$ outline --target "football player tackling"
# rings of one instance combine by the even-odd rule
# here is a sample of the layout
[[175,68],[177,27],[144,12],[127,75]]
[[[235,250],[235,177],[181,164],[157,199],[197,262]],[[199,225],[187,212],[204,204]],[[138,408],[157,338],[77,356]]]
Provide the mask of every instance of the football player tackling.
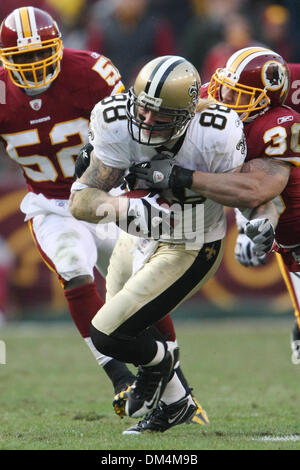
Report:
[[[251,207],[258,212],[260,205],[278,196],[280,217],[275,231],[276,243],[280,267],[289,290],[295,309],[296,319],[292,334],[292,363],[300,363],[300,327],[299,306],[300,292],[299,277],[300,267],[299,263],[300,229],[299,219],[300,147],[299,143],[300,115],[293,109],[284,105],[289,89],[290,82],[288,66],[282,57],[275,52],[265,48],[252,47],[238,51],[230,57],[224,69],[218,69],[211,79],[207,92],[218,104],[224,104],[238,112],[243,121],[247,145],[246,163],[241,167],[241,172],[224,175],[219,175],[188,171],[178,168],[175,162],[153,161],[147,168],[135,167],[132,171],[138,178],[145,178],[150,182],[152,187],[185,187],[212,199],[233,207]],[[244,266],[257,265],[264,262],[268,246],[261,236],[251,241],[246,235],[245,219],[239,213],[238,218],[240,231],[235,250],[236,257]],[[298,99],[295,91],[296,84],[293,80],[289,104],[293,105],[293,101]],[[161,174],[160,182],[156,183],[153,177],[158,170]],[[294,64],[290,64],[293,76],[297,70]]]
[[[95,266],[105,277],[109,259],[119,234],[116,226],[109,232],[99,233],[96,225],[75,220],[69,211],[68,202],[78,152],[82,156],[81,146],[88,141],[88,129],[91,110],[99,100],[124,90],[119,72],[108,58],[93,52],[64,49],[58,25],[48,13],[33,7],[16,8],[3,22],[0,30],[1,46],[0,54],[3,66],[0,70],[0,78],[6,89],[6,104],[0,107],[0,138],[4,143],[8,155],[22,167],[29,192],[21,203],[21,209],[25,214],[38,249],[45,262],[56,274],[63,288],[70,313],[77,328],[99,363],[103,368],[112,382],[116,394],[124,390],[134,381],[134,376],[123,363],[99,353],[90,340],[90,321],[104,302],[97,291],[93,272]],[[174,342],[176,338],[171,318],[167,316],[156,324],[163,335],[167,335]],[[199,403],[193,421],[200,424],[209,422]],[[131,256],[127,250],[122,263],[122,271],[127,278],[126,268],[131,269]],[[77,175],[85,170],[80,163],[76,167]],[[181,381],[188,387],[182,375]]]
[[[170,344],[152,326],[197,290],[216,272],[222,258],[226,221],[223,206],[190,190],[178,189],[162,191],[161,195],[174,206],[174,225],[163,223],[167,208],[162,211],[155,194],[150,193],[139,199],[121,196],[115,197],[108,194],[109,190],[134,163],[147,164],[159,155],[178,163],[191,171],[198,170],[224,173],[240,166],[246,157],[242,124],[235,112],[223,106],[217,106],[206,100],[199,100],[200,77],[191,63],[178,56],[158,57],[144,66],[137,76],[134,86],[128,93],[105,98],[92,111],[90,141],[93,147],[90,166],[72,188],[70,203],[71,212],[78,219],[102,223],[116,219],[119,224],[130,232],[135,229],[135,236],[120,236],[111,259],[107,279],[107,301],[92,321],[91,336],[95,346],[101,353],[139,367],[137,377],[126,398],[126,415],[134,417],[147,416],[124,433],[139,433],[145,431],[164,431],[184,421],[196,409],[191,394],[184,389],[174,371],[178,350],[174,351]],[[184,205],[188,206],[190,217],[197,223],[197,214],[201,214],[199,227],[202,237],[199,243],[191,244],[190,234],[181,223]],[[118,281],[118,273],[122,271],[124,247],[128,243],[128,250],[135,251],[133,274],[125,284]],[[159,217],[148,217],[149,205]],[[154,227],[157,236],[153,237]]]

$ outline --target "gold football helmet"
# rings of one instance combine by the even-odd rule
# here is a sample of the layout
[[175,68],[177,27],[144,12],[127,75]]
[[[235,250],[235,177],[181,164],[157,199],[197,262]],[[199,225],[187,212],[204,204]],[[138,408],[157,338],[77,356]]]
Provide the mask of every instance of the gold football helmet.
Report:
[[[164,144],[183,135],[195,114],[198,101],[201,82],[198,72],[192,64],[182,57],[169,55],[156,58],[145,65],[138,74],[133,87],[130,88],[127,104],[127,108],[128,126],[131,137],[136,141],[143,144],[156,146]],[[148,111],[153,111],[158,117],[154,124],[145,123],[142,114],[138,112],[141,108]],[[162,117],[161,121],[158,116]]]

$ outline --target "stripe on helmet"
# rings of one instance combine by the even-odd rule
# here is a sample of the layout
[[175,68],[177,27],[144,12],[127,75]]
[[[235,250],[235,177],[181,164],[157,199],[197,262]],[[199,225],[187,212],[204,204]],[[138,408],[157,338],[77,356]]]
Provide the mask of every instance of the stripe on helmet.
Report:
[[22,27],[23,32],[23,36],[24,38],[31,37],[32,35],[28,11],[28,9],[27,7],[24,7],[20,8],[20,16]]
[[18,39],[23,39],[22,22],[21,24],[20,10],[18,9],[17,8],[14,12],[15,23],[16,27],[16,31],[17,33]]
[[185,61],[185,59],[176,57],[171,57],[167,59],[163,59],[154,69],[151,74],[145,88],[145,92],[151,96],[158,97],[165,81],[168,76],[175,67],[179,64]]
[[38,35],[36,20],[35,16],[34,9],[33,7],[27,7],[29,16],[30,24],[33,38],[34,37]]
[[150,77],[149,78],[145,87],[145,92],[148,93],[150,86],[152,82],[152,80],[155,75],[157,71],[160,67],[165,61],[167,59],[162,59],[156,66],[151,73]]
[[227,62],[226,67],[228,69],[233,73],[239,75],[244,68],[249,62],[255,58],[266,54],[271,52],[275,55],[279,55],[267,48],[258,47],[252,48],[247,48],[234,54]]

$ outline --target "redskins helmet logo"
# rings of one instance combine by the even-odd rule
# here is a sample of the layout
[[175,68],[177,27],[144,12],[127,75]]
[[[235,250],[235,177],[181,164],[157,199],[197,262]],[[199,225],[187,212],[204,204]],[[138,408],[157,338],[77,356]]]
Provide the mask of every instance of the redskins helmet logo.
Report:
[[282,64],[278,62],[274,61],[269,61],[263,66],[262,71],[262,81],[266,88],[270,91],[274,91],[278,90],[283,87],[285,80],[286,73],[284,68]]

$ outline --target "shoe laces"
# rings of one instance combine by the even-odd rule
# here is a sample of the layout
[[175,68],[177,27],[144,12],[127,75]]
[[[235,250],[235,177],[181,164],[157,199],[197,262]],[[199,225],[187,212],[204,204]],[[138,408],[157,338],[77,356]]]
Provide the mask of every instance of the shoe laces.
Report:
[[164,402],[160,401],[157,407],[152,410],[148,415],[146,415],[143,421],[155,423],[161,425],[167,421],[170,416],[171,418],[174,413],[178,412],[178,402],[167,405]]
[[138,422],[138,426],[142,428],[150,422],[152,421],[152,422],[156,420],[156,419],[160,419],[160,417],[164,417],[164,414],[162,409],[159,404],[157,407],[150,411],[145,415],[143,419]]

